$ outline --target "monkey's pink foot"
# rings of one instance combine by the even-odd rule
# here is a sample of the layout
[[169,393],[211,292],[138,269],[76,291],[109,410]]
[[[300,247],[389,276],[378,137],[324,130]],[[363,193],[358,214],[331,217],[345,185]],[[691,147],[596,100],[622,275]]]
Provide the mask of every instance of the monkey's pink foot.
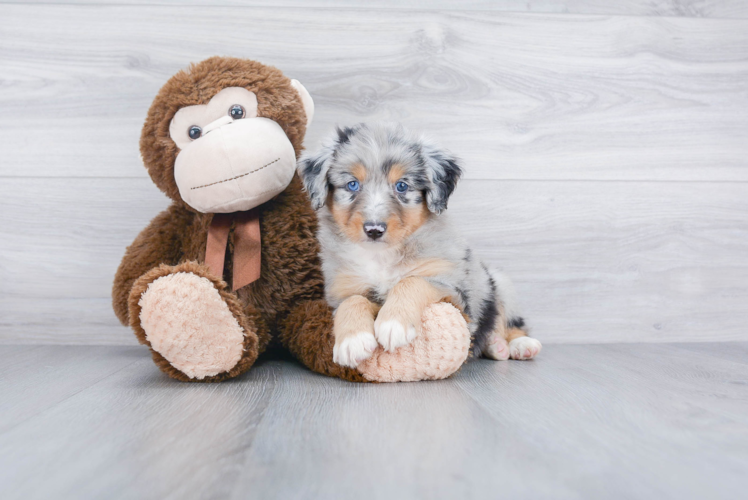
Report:
[[191,378],[199,380],[228,371],[236,365],[242,357],[244,346],[244,331],[212,282],[206,278],[187,272],[178,272],[160,277],[149,284],[139,301],[141,325],[152,348],[160,354],[173,366]]

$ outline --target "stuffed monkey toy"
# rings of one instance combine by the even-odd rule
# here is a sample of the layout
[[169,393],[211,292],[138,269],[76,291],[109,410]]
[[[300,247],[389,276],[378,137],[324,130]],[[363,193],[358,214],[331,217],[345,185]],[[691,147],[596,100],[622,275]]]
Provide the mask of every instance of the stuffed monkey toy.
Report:
[[390,353],[380,350],[354,370],[333,363],[333,312],[323,299],[323,284],[316,237],[317,220],[296,173],[296,163],[314,108],[311,96],[299,82],[288,78],[275,68],[245,59],[213,57],[174,75],[160,90],[149,110],[140,140],[141,157],[152,180],[173,202],[147,226],[127,249],[113,282],[113,308],[121,323],[132,327],[139,341],[149,347],[156,365],[168,375],[182,381],[218,382],[245,373],[272,343],[285,347],[303,364],[316,372],[352,381],[401,381],[445,378],[458,370],[468,356],[470,337],[462,314],[449,303],[434,303],[424,311],[422,334],[410,345]]

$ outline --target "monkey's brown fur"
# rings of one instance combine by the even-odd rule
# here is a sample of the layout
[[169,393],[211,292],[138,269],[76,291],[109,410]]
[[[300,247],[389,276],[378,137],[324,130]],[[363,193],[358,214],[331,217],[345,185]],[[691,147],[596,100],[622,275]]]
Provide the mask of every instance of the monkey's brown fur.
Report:
[[[245,332],[244,353],[239,363],[229,371],[201,380],[214,382],[237,376],[250,368],[259,354],[276,338],[303,363],[316,372],[354,381],[365,381],[358,372],[333,363],[332,312],[323,299],[323,285],[316,237],[317,219],[296,175],[283,193],[259,207],[262,239],[261,279],[232,293],[224,278],[232,276],[233,231],[229,239],[224,277],[211,275],[204,263],[207,234],[213,215],[197,212],[184,203],[174,180],[174,164],[179,150],[169,136],[169,123],[179,108],[206,103],[221,90],[228,87],[243,87],[255,93],[258,101],[258,116],[272,119],[282,127],[299,157],[306,128],[306,117],[300,97],[287,78],[277,69],[249,60],[215,57],[194,65],[171,78],[158,93],[149,111],[141,136],[140,147],[143,160],[152,180],[173,202],[169,208],[157,216],[138,236],[127,250],[116,274],[112,294],[115,313],[122,323],[131,325],[140,342],[150,346],[140,322],[139,299],[150,283],[162,276],[178,272],[191,272],[212,282]],[[194,381],[151,348],[154,360],[161,370],[179,380]]]

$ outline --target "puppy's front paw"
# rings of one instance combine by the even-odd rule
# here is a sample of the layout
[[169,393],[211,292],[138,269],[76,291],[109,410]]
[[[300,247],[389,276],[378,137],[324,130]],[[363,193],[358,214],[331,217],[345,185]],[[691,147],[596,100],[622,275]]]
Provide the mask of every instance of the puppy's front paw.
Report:
[[347,367],[356,368],[362,362],[371,357],[378,344],[373,334],[369,332],[364,331],[347,335],[341,339],[336,341],[333,350],[333,361],[338,364]]
[[509,351],[511,359],[520,360],[525,360],[534,358],[542,349],[541,343],[536,339],[524,336],[513,339],[513,340],[509,342]]
[[409,344],[416,338],[416,330],[414,325],[410,324],[406,326],[397,319],[389,319],[375,322],[375,332],[376,338],[386,351],[393,351],[398,348]]

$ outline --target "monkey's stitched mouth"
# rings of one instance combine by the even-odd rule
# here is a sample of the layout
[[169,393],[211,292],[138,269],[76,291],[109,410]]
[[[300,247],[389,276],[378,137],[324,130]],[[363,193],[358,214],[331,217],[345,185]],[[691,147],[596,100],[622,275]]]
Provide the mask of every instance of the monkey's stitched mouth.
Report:
[[259,171],[279,161],[280,161],[280,157],[256,169],[234,177],[199,186],[190,188],[192,190],[203,188],[230,181],[238,179]]

